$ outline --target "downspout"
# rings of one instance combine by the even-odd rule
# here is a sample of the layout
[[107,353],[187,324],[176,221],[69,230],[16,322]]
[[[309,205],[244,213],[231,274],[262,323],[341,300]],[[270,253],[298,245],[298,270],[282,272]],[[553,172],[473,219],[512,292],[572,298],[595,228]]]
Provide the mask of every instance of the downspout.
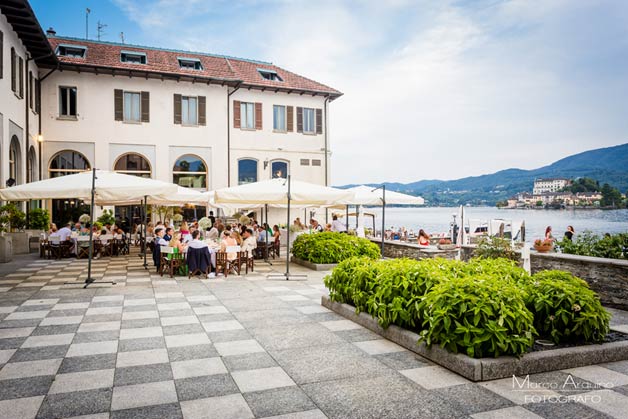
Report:
[[328,103],[331,96],[327,96],[324,103],[324,111],[325,115],[324,117],[325,123],[324,136],[325,168],[325,186],[329,186],[329,182],[328,175],[329,177],[328,168],[328,112]]
[[[25,124],[24,147],[24,153],[23,151],[24,159],[24,176],[25,178],[28,170],[29,139],[30,138],[29,121],[30,117],[29,112],[30,97],[29,86],[30,79],[29,74],[29,62],[34,59],[31,57],[27,57],[25,64],[24,78],[25,90]],[[26,201],[25,205],[26,219],[26,226],[28,227],[29,223],[30,201]],[[20,174],[16,173],[17,178]],[[15,180],[17,184],[17,179],[15,179]]]
[[228,93],[227,100],[227,177],[228,187],[231,187],[230,174],[231,161],[230,158],[230,98],[232,94],[239,90],[242,83],[240,80],[232,92]]

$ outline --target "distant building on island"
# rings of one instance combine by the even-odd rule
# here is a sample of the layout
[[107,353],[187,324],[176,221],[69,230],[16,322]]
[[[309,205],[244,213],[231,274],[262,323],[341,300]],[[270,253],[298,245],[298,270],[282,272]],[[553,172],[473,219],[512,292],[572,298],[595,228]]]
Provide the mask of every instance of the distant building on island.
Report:
[[538,195],[546,193],[550,193],[557,192],[563,189],[568,186],[572,183],[570,179],[558,178],[539,178],[534,181],[533,194]]
[[[544,192],[531,194],[527,192],[523,192],[511,197],[507,201],[506,208],[510,208],[553,207],[591,207],[599,206],[603,195],[599,192],[581,192],[574,194],[568,191],[561,192]],[[537,183],[535,180],[535,192]],[[568,181],[568,185],[572,182]]]

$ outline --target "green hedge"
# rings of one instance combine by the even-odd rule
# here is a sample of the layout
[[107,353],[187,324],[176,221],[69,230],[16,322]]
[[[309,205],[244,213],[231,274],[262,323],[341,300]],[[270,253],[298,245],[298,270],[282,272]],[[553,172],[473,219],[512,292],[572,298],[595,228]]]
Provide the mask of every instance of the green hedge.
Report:
[[299,235],[295,240],[292,247],[292,253],[296,258],[318,264],[329,264],[338,263],[351,257],[364,256],[374,259],[380,258],[380,251],[379,247],[367,239],[357,237],[346,234],[331,232],[321,232],[323,233],[305,234]]
[[601,237],[586,230],[575,237],[573,241],[568,240],[564,238],[557,243],[557,249],[566,254],[618,259],[628,259],[628,233],[609,234]]
[[513,261],[505,259],[474,259],[467,263],[436,258],[418,261],[408,259],[376,260],[363,257],[344,260],[324,279],[332,300],[356,306],[356,312],[366,312],[372,315],[383,328],[393,324],[418,332],[427,345],[436,343],[455,353],[462,352],[474,357],[497,356],[504,354],[519,356],[528,351],[537,336],[557,342],[598,342],[604,339],[609,329],[610,316],[602,307],[596,295],[585,282],[566,273],[557,271],[547,271],[530,276]]

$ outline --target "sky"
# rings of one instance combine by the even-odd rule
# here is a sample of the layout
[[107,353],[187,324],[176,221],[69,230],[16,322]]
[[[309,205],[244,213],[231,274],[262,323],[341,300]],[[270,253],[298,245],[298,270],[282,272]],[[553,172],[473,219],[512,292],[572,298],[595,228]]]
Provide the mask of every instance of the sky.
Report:
[[489,173],[512,167],[532,170],[577,152],[628,143],[628,0],[319,0],[30,0],[43,29],[51,26],[62,36],[85,37],[85,8],[90,8],[89,37],[96,38],[97,21],[107,25],[100,39],[119,42],[122,31],[126,43],[215,53],[267,61],[336,88],[345,94],[330,105],[330,128],[332,184],[394,182],[410,182],[426,179],[453,179]]

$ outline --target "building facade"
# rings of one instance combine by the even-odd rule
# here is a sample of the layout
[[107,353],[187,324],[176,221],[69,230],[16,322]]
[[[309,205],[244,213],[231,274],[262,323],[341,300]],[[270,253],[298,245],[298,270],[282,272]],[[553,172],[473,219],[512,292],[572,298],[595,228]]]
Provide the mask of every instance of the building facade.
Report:
[[[28,73],[33,73],[33,108],[29,136],[25,135],[25,98],[11,90],[7,76],[0,79],[3,100],[2,113],[2,156],[11,156],[9,147],[14,136],[19,143],[19,153],[33,153],[34,165],[9,166],[2,158],[2,183],[13,175],[18,184],[34,179],[44,179],[93,168],[118,171],[176,183],[182,186],[208,190],[290,175],[296,179],[328,186],[330,177],[328,115],[330,102],[342,95],[339,91],[266,62],[208,54],[62,37],[50,30],[46,34],[49,53],[45,62],[30,62],[19,79],[28,84]],[[11,22],[3,16],[0,22],[4,34],[3,59],[6,74],[9,49],[15,48],[25,61],[29,51],[19,41],[30,36],[26,28],[12,28]],[[54,217],[67,216],[63,209],[80,203],[65,201],[46,204],[53,210]],[[10,0],[27,8],[36,23],[36,18],[25,0]],[[5,98],[11,102],[5,106]]]
[[533,193],[535,195],[540,195],[540,194],[557,192],[571,184],[571,182],[569,179],[557,178],[550,178],[542,179],[543,178],[534,180]]

